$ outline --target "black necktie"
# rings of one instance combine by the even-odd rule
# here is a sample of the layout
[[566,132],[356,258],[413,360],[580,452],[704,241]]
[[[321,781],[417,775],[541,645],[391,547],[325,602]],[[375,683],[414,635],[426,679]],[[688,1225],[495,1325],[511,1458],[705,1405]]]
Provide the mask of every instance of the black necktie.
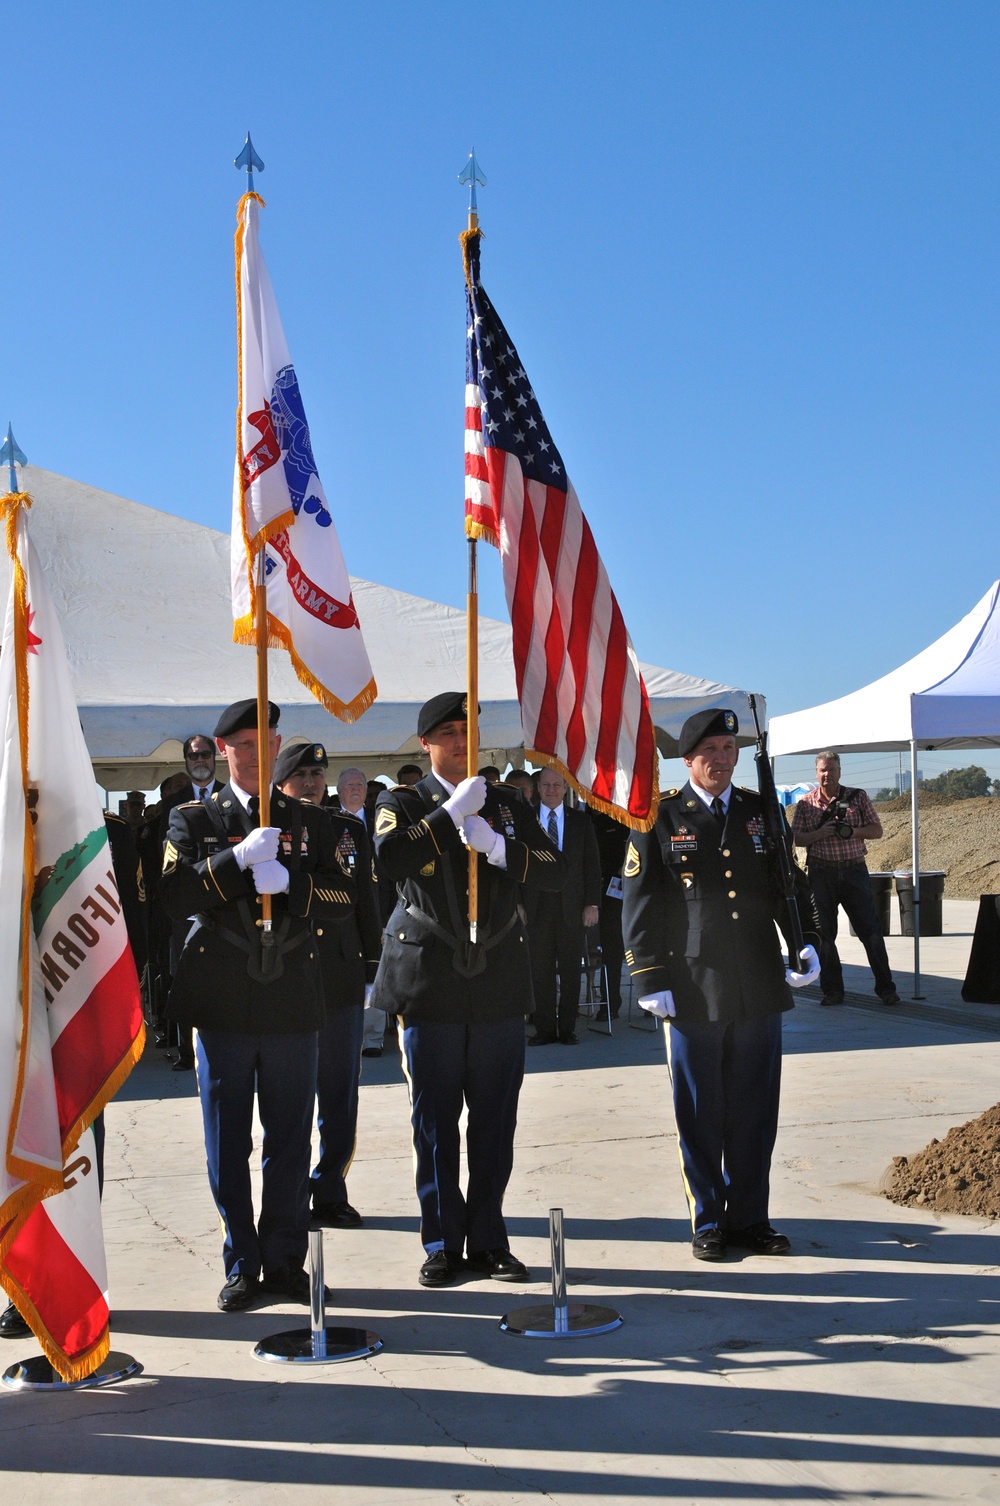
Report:
[[726,821],[726,810],[720,797],[715,797],[712,802],[712,812],[716,819],[720,830],[724,829]]
[[250,796],[248,802],[248,814],[252,821],[256,824],[259,811],[259,796]]

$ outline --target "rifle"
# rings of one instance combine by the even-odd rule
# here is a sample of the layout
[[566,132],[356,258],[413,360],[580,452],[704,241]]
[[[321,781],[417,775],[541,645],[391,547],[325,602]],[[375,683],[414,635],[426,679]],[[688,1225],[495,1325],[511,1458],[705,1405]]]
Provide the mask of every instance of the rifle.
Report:
[[778,855],[782,890],[786,906],[791,943],[789,965],[795,971],[802,970],[802,956],[804,941],[796,894],[795,880],[796,866],[794,862],[790,833],[778,797],[767,749],[767,736],[760,726],[755,696],[751,693],[748,698],[755,729],[756,745],[755,762],[757,767],[759,792],[762,798],[767,832]]

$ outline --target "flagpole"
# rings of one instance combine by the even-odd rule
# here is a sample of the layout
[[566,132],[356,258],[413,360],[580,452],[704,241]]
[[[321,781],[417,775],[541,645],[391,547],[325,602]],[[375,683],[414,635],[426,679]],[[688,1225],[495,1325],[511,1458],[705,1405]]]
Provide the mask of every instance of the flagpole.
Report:
[[[468,540],[467,633],[467,777],[477,775],[479,760],[478,645],[478,605],[477,540],[473,537]],[[478,892],[479,854],[470,847],[468,853],[468,915],[470,944],[476,944],[478,929]],[[460,183],[469,182],[470,190],[467,230],[473,232],[479,229],[476,183],[486,184],[472,150],[467,166],[459,176]]]
[[[258,554],[254,594],[254,620],[256,636],[256,676],[259,790],[259,823],[262,828],[271,825],[270,812],[271,774],[269,751],[268,634],[266,570],[266,544],[262,541]],[[273,964],[272,899],[270,894],[261,895],[261,938],[262,946],[261,971],[267,973]],[[243,149],[235,161],[235,167],[247,170],[247,193],[254,193],[253,171],[264,171],[264,164],[255,151],[248,131]],[[242,460],[241,454],[237,456],[238,462]]]

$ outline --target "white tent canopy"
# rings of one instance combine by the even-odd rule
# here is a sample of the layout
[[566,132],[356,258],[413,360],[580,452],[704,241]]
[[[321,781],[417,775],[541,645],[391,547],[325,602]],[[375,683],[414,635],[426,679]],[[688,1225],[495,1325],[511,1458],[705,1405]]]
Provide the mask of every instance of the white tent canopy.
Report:
[[1000,584],[998,580],[965,618],[922,652],[886,676],[846,696],[817,707],[773,718],[769,725],[769,750],[772,757],[822,751],[873,751],[910,749],[912,869],[914,877],[914,996],[920,998],[919,830],[917,749],[1000,746]]
[[828,750],[872,751],[909,749],[914,741],[920,749],[987,746],[1000,746],[1000,582],[995,582],[970,613],[928,648],[882,678],[846,696],[809,709],[772,718],[769,724],[769,750],[772,756]]
[[[99,782],[107,788],[148,787],[179,766],[182,740],[195,731],[210,731],[224,705],[255,692],[253,651],[232,642],[228,535],[27,465],[20,483],[35,501],[27,522],[63,624],[81,718]],[[380,694],[361,720],[349,726],[333,719],[298,681],[285,654],[278,649],[269,656],[270,697],[281,705],[283,737],[322,741],[339,763],[357,762],[369,773],[390,772],[420,749],[414,734],[417,709],[430,695],[465,682],[466,613],[356,577],[351,584]],[[508,623],[479,619],[482,760],[516,757],[522,738]],[[750,718],[744,691],[654,666],[642,665],[661,753],[673,757],[681,724],[694,711],[717,703],[733,707],[744,726]],[[10,572],[5,552],[0,549],[6,582]]]

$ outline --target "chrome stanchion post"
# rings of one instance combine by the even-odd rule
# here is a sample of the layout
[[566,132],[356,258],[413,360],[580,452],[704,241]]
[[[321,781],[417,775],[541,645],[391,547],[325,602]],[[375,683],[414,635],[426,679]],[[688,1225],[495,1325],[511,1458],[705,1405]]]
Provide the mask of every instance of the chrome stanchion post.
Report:
[[565,1334],[569,1332],[569,1317],[566,1281],[564,1230],[562,1209],[550,1209],[549,1214],[554,1324],[554,1331],[558,1334]]
[[382,1342],[378,1334],[360,1327],[327,1327],[325,1320],[325,1302],[326,1296],[322,1229],[309,1230],[310,1306],[310,1327],[283,1331],[258,1342],[254,1349],[254,1356],[264,1361],[300,1364],[328,1364],[368,1357],[382,1349]]
[[327,1355],[325,1312],[324,1265],[322,1230],[314,1229],[309,1232],[310,1289],[311,1303],[311,1338],[312,1358],[316,1360],[325,1359]]
[[553,1297],[551,1306],[540,1305],[522,1308],[506,1315],[499,1323],[500,1330],[520,1337],[555,1338],[592,1336],[611,1331],[622,1325],[622,1317],[614,1309],[588,1304],[569,1304],[567,1294],[563,1209],[552,1208],[549,1215],[549,1222]]

